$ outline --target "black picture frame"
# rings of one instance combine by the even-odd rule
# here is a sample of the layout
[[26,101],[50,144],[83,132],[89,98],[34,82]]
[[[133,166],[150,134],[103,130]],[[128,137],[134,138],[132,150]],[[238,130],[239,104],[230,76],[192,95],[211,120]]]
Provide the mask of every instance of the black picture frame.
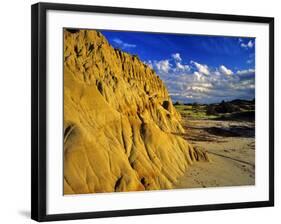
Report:
[[[66,4],[42,3],[32,4],[31,31],[31,58],[32,64],[31,69],[32,85],[31,94],[32,98],[31,113],[32,140],[31,171],[32,176],[31,185],[31,218],[37,221],[71,220],[78,219],[109,217],[124,216],[171,213],[229,209],[248,208],[274,206],[274,18],[268,17],[261,17],[219,14],[201,13],[177,11],[170,11],[143,9],[80,5]],[[57,10],[81,12],[95,12],[116,14],[171,17],[225,21],[246,22],[263,23],[269,25],[269,121],[269,200],[265,201],[261,201],[237,203],[213,204],[204,205],[154,208],[143,209],[121,210],[94,212],[59,214],[54,214],[50,215],[46,214],[46,154],[46,130],[48,123],[46,115],[46,57],[46,14],[48,10]]]

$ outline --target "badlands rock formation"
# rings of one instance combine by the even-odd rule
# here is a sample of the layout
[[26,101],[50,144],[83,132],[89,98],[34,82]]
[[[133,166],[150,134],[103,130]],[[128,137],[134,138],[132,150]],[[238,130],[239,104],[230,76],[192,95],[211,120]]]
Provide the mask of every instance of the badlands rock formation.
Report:
[[176,133],[184,133],[184,131],[180,123],[180,116],[174,108],[165,85],[152,69],[140,61],[138,57],[113,48],[101,33],[93,30],[64,30],[64,194],[76,194],[121,191],[133,191],[163,189],[171,189],[178,179],[195,160],[206,159],[206,154],[196,150]]

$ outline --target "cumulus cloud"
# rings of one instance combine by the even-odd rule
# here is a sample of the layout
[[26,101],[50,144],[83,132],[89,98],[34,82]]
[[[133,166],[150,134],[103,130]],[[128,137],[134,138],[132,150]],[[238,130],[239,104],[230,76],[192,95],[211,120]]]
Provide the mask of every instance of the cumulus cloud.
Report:
[[245,62],[248,64],[252,64],[254,60],[253,59],[249,59]]
[[220,73],[218,74],[210,73],[210,76],[203,75],[198,72],[194,72],[193,74],[188,74],[174,77],[174,79],[169,79],[163,80],[166,84],[171,95],[173,101],[189,102],[210,103],[219,102],[223,100],[230,100],[238,98],[247,99],[254,98],[255,90],[255,82],[253,77],[246,79],[241,78],[235,74],[230,76],[227,76]]
[[237,77],[238,76],[240,80],[241,81],[247,80],[254,79],[255,75],[255,69],[246,69],[244,70],[238,70],[236,73]]
[[155,67],[157,71],[159,71],[161,73],[168,73],[170,69],[170,64],[168,59],[165,60],[155,61],[153,65],[153,67]]
[[255,69],[248,69],[244,70],[238,70],[237,73],[239,75],[243,75],[254,74],[255,73]]
[[182,59],[179,53],[174,53],[176,54],[172,54],[171,56],[174,62],[175,66],[174,71],[177,72],[189,72],[190,70],[190,66],[182,63]]
[[242,42],[240,46],[243,48],[247,48],[247,44],[243,43]]
[[254,45],[254,43],[250,40],[247,45],[248,45],[249,48],[252,48]]
[[168,75],[170,71],[172,68],[170,63],[168,59],[164,59],[162,60],[157,61],[157,60],[152,61],[150,60],[143,62],[147,65],[152,69],[156,71],[159,75]]
[[227,68],[223,65],[222,64],[219,68],[219,70],[222,74],[227,75],[231,75],[234,73],[229,69]]
[[204,65],[194,61],[189,62],[194,65],[197,69],[199,73],[201,73],[205,75],[209,75],[210,74],[209,69],[207,65]]
[[156,72],[165,83],[171,96],[173,101],[189,102],[210,103],[219,102],[223,100],[230,100],[238,98],[245,99],[250,99],[255,97],[255,69],[250,69],[234,71],[224,65],[220,65],[219,67],[212,67],[191,60],[189,64],[184,62],[183,60],[179,61],[173,54],[170,58],[161,60],[147,61],[146,64],[156,71]]
[[186,72],[190,71],[190,66],[188,65],[181,64],[180,62],[176,62],[176,71],[188,71]]
[[134,48],[137,46],[134,44],[127,43],[118,38],[114,38],[113,41],[116,45],[122,49],[133,48]]
[[153,67],[153,62],[150,60],[146,61],[143,62],[150,67],[151,69],[155,69]]
[[199,81],[204,81],[205,79],[205,77],[201,74],[198,72],[194,72],[193,74],[196,80]]
[[249,48],[253,48],[254,44],[255,43],[251,40],[247,43],[241,42],[240,46],[243,48],[248,49]]
[[179,53],[174,53],[176,54],[172,54],[172,58],[175,60],[180,62],[181,60],[182,62],[182,59]]
[[163,75],[176,75],[189,72],[190,70],[190,66],[186,64],[182,63],[182,59],[179,53],[176,53],[171,55],[171,58],[159,60],[158,61],[156,60],[152,61],[150,60],[145,62],[148,66],[156,71],[156,73],[159,73]]

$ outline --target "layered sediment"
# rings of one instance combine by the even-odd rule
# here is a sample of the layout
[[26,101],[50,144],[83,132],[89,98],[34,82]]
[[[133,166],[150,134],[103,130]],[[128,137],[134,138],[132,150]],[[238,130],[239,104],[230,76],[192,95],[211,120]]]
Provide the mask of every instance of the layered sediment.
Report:
[[206,155],[200,151],[194,149],[187,141],[176,134],[185,132],[180,123],[181,117],[174,107],[168,93],[167,89],[162,81],[152,69],[141,61],[136,55],[131,55],[118,49],[114,49],[100,32],[92,30],[64,30],[64,194],[73,194],[122,191],[131,191],[165,189],[171,189],[178,179],[195,160],[206,159]]

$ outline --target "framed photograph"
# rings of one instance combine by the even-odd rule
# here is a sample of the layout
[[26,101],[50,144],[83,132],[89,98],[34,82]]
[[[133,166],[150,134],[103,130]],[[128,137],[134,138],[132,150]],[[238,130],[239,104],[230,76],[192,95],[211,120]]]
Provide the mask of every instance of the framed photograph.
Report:
[[44,221],[108,217],[213,210],[273,206],[274,202],[274,18],[143,9],[45,3],[32,4],[32,202],[31,215],[33,220]]

